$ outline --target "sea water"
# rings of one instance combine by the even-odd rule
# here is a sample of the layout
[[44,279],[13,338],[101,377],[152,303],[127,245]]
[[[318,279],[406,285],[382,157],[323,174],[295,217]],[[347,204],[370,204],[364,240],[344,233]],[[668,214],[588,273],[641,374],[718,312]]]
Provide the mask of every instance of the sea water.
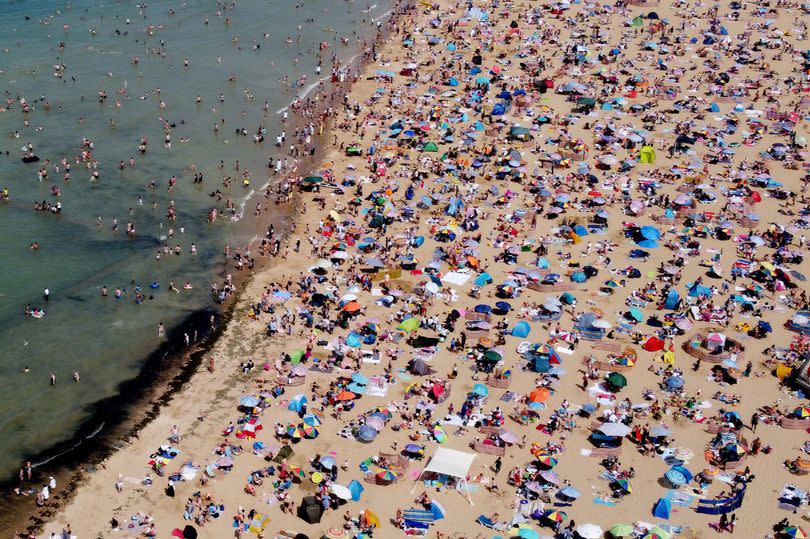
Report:
[[[161,321],[168,329],[211,302],[211,283],[222,278],[223,246],[243,247],[263,234],[254,226],[246,226],[267,182],[277,181],[266,168],[270,155],[282,155],[272,144],[282,128],[280,112],[305,88],[315,83],[319,44],[324,43],[322,76],[329,76],[332,52],[345,60],[356,56],[374,32],[374,17],[383,17],[389,3],[379,0],[375,6],[335,0],[240,0],[223,9],[215,0],[119,2],[29,0],[0,2],[0,89],[13,105],[0,114],[0,189],[8,188],[11,201],[0,202],[0,476],[8,478],[27,457],[69,438],[87,417],[92,404],[115,393],[120,382],[135,377],[146,357],[158,347],[157,324]],[[230,220],[230,213],[208,225],[207,211],[224,205],[208,195],[218,189],[231,196],[243,221]],[[101,179],[91,183],[89,168],[75,161],[83,138],[91,140]],[[45,181],[36,174],[47,158],[54,165],[64,157],[72,163],[69,184],[50,166]],[[33,210],[35,201],[62,204],[60,214]],[[42,162],[23,164],[22,148],[30,143]],[[25,305],[45,310],[42,319],[24,317]],[[308,80],[298,89],[280,84],[285,75],[291,83],[305,74]],[[165,245],[182,247],[182,255],[155,254]],[[164,122],[173,124],[170,149],[164,146]],[[166,209],[172,200],[178,209],[175,223],[166,219]],[[267,129],[263,145],[252,140],[260,125]],[[23,96],[34,110],[24,115],[17,99]],[[135,287],[152,299],[135,304]],[[138,154],[140,137],[148,138],[148,152]],[[192,183],[195,170],[204,174],[203,185]],[[134,239],[126,235],[127,222],[137,227]],[[251,185],[243,187],[240,177],[247,168]],[[226,175],[236,178],[227,190],[221,180]],[[126,290],[121,300],[113,297],[115,288]],[[63,64],[68,68],[57,78],[55,66]],[[177,177],[177,186],[169,192],[168,179]],[[58,198],[50,193],[54,184],[62,191]],[[248,136],[235,135],[236,128],[246,128]],[[108,99],[99,102],[99,90],[107,91]],[[78,385],[71,379],[75,370],[81,374]],[[168,291],[172,280],[181,293]],[[118,219],[119,231],[112,231],[113,218]],[[101,297],[101,287],[108,287],[109,297]],[[197,256],[190,255],[191,244],[196,244]],[[56,376],[56,385],[50,386],[50,372]],[[217,134],[212,127],[224,119]],[[146,189],[153,178],[157,188]]]

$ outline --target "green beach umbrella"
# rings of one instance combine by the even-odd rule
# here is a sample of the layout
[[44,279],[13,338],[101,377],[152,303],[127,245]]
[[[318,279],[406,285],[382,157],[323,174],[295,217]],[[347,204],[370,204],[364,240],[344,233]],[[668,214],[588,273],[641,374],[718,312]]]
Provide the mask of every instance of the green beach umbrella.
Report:
[[303,183],[310,184],[317,184],[321,183],[325,181],[323,177],[317,176],[310,176],[303,179]]
[[616,372],[611,372],[607,377],[607,381],[612,385],[619,388],[623,388],[627,385],[627,381],[624,375],[620,373]]
[[610,528],[610,534],[614,537],[623,537],[628,536],[632,533],[634,529],[633,525],[624,523],[622,524],[617,524]]

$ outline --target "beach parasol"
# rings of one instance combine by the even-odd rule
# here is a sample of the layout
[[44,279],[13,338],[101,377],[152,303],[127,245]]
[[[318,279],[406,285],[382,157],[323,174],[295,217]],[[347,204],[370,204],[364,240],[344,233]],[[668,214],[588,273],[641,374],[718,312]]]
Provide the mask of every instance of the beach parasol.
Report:
[[544,515],[544,518],[552,522],[561,522],[567,520],[568,517],[566,513],[562,511],[557,511],[551,510]]
[[802,406],[803,407],[798,407],[792,411],[793,418],[803,419],[810,418],[810,407]]
[[447,436],[443,429],[442,428],[437,426],[438,427],[434,427],[432,432],[434,437],[438,443],[442,443],[446,441],[447,440]]
[[320,465],[326,469],[332,469],[336,466],[336,461],[334,457],[326,455],[320,458],[319,461]]
[[380,480],[387,482],[392,482],[397,479],[397,475],[389,470],[382,470],[375,475]]
[[297,426],[293,425],[289,425],[286,432],[287,436],[291,438],[298,439],[302,438],[306,435],[303,430]]
[[617,388],[624,388],[627,384],[627,380],[625,376],[620,373],[616,372],[611,372],[606,378],[609,384]]
[[627,493],[631,493],[632,492],[632,488],[628,480],[624,479],[616,479],[613,483],[616,487],[622,490]]
[[687,481],[683,473],[675,469],[669,469],[665,474],[666,479],[676,486],[686,485]]
[[570,485],[563,488],[559,491],[561,495],[566,496],[564,497],[575,499],[581,496],[581,492],[577,489]]
[[539,476],[548,483],[554,484],[558,484],[560,480],[559,476],[556,471],[548,470],[540,472]]
[[314,439],[318,437],[319,433],[316,427],[309,425],[304,425],[301,429],[306,437],[310,439]]
[[373,428],[378,431],[382,431],[385,425],[384,421],[378,416],[371,416],[366,419],[365,424]]
[[377,437],[378,431],[372,427],[368,425],[361,425],[358,430],[357,437],[361,440],[367,442],[371,442]]
[[221,468],[225,468],[233,466],[234,462],[232,458],[227,456],[223,456],[216,460],[216,466],[220,467]]
[[259,403],[259,398],[254,395],[248,395],[240,398],[240,405],[251,408],[257,406]]
[[340,527],[336,526],[328,529],[324,536],[327,539],[346,539],[347,531]]
[[499,434],[499,438],[506,443],[511,444],[517,443],[518,439],[516,435],[512,432],[507,430],[502,430]]
[[302,419],[304,424],[311,426],[316,427],[321,425],[321,419],[317,415],[313,414],[305,414]]
[[487,387],[484,384],[478,383],[473,386],[472,391],[474,393],[480,396],[487,396],[489,392]]
[[549,468],[552,468],[556,466],[558,462],[556,458],[546,455],[538,457],[537,462]]
[[595,524],[590,523],[586,523],[581,525],[576,528],[576,533],[584,539],[598,539],[603,536],[603,531],[600,527]]
[[339,392],[335,398],[339,401],[348,401],[353,399],[357,396],[356,395],[350,391],[346,390],[344,390]]
[[623,524],[617,524],[611,527],[609,531],[613,537],[625,537],[630,535],[634,532],[634,528],[632,524],[621,523]]
[[781,535],[786,538],[797,539],[806,539],[808,536],[806,532],[800,527],[796,526],[788,526],[782,530]]
[[622,423],[602,423],[596,430],[607,436],[620,437],[625,436],[630,433],[632,429],[628,426]]
[[657,526],[653,526],[644,537],[644,539],[671,539],[672,535],[668,532]]

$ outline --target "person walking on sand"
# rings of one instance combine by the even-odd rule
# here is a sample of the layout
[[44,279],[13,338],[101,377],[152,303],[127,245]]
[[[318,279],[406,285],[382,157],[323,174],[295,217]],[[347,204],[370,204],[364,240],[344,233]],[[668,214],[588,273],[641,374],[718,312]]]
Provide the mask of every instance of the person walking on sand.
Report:
[[178,444],[179,442],[179,430],[177,426],[178,425],[173,425],[170,431],[169,441],[174,444]]
[[123,475],[119,472],[117,480],[115,484],[115,488],[118,493],[123,493],[124,481]]
[[159,322],[158,327],[158,337],[160,338],[164,338],[165,336],[165,328],[162,322]]

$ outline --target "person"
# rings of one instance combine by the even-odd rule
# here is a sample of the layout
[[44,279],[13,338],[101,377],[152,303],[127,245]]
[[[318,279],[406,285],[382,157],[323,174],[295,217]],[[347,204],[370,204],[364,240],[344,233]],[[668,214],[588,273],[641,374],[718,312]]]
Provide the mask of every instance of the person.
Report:
[[169,441],[174,444],[178,444],[179,442],[179,430],[177,426],[178,425],[173,425],[170,431]]
[[50,375],[50,385],[53,386],[55,385],[56,380],[56,376],[54,372],[51,372]]
[[78,370],[75,370],[73,374],[73,378],[75,382],[75,383],[79,383],[80,379],[80,375]]
[[494,466],[494,470],[496,474],[500,472],[502,465],[501,457],[499,456],[498,456],[495,461]]
[[115,484],[115,488],[118,493],[122,493],[123,491],[124,483],[124,479],[123,474],[119,473],[118,476],[117,480]]
[[752,415],[750,423],[750,428],[752,432],[756,432],[756,429],[759,422],[759,416],[756,412],[752,414]]

